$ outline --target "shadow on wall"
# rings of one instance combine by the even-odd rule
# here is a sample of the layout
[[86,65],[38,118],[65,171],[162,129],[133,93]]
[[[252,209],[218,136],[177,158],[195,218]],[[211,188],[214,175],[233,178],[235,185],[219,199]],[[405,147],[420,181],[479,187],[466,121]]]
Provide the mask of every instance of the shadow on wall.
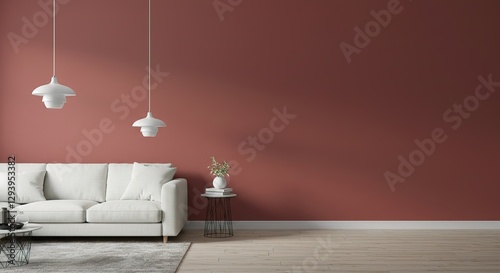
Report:
[[191,174],[180,172],[175,177],[182,177],[187,179],[188,183],[188,220],[203,219],[199,217],[204,217],[205,213],[205,209],[208,203],[205,198],[201,197],[201,194],[205,192],[205,188],[211,185],[211,181],[209,181],[204,177],[200,175],[191,173]]

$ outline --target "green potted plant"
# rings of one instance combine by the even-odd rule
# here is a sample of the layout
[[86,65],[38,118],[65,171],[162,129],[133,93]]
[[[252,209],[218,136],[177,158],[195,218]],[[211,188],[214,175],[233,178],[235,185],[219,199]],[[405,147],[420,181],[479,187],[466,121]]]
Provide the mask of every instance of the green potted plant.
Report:
[[211,174],[215,176],[213,183],[214,188],[222,189],[226,187],[227,183],[225,176],[229,177],[229,173],[230,167],[228,163],[224,161],[222,163],[218,163],[213,156],[212,158],[211,156],[211,160],[212,164],[207,167],[210,171],[210,175]]

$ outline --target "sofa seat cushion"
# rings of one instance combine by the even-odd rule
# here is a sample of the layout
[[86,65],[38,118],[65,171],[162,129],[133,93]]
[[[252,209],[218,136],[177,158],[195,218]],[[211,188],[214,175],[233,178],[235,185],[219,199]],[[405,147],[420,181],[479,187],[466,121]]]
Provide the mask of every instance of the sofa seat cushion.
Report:
[[161,206],[160,202],[141,200],[115,200],[109,201],[94,206],[87,211],[87,222],[112,223],[156,223],[161,222],[162,216]]
[[82,223],[86,222],[86,212],[89,208],[98,204],[97,202],[85,200],[50,200],[46,201],[40,201],[18,206],[15,210],[24,212],[24,214],[28,216],[30,222],[41,223],[45,222],[50,223],[50,222],[71,223]]

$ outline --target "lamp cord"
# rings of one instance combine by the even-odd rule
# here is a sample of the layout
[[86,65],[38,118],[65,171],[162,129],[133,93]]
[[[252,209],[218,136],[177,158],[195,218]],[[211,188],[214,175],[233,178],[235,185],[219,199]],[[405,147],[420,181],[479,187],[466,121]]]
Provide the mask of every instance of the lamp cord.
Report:
[[55,45],[56,37],[56,0],[53,0],[53,76],[55,76],[56,67],[56,63],[55,60],[56,58],[55,53],[56,55],[55,51],[56,43]]
[[148,98],[148,112],[151,112],[151,71],[150,73],[151,67],[151,0],[149,0],[148,5]]

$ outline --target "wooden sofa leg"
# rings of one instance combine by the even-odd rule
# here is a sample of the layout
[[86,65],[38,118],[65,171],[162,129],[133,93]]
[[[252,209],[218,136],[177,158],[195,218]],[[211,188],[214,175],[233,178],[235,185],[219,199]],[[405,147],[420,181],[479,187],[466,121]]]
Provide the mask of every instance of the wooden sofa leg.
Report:
[[163,236],[163,243],[165,243],[166,244],[168,240],[168,236]]

